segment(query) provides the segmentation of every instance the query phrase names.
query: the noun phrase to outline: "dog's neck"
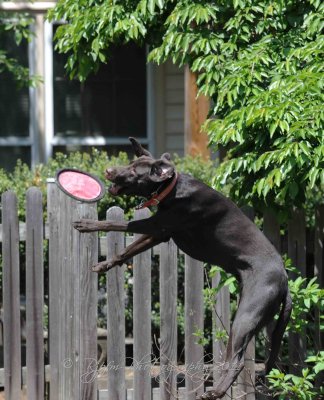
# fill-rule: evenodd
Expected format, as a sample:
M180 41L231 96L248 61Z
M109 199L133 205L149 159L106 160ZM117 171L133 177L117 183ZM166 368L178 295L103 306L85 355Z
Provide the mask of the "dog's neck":
M160 192L160 189L162 185L156 191L152 193L150 198L146 201L142 201L140 205L136 207L137 210L152 206L156 206L159 204L168 196L175 186L177 182L178 178L178 174L176 171L170 183Z

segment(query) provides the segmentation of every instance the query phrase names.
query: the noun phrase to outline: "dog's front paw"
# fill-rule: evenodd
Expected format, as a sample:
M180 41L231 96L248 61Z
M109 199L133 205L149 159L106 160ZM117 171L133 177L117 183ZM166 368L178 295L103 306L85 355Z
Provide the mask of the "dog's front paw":
M197 397L197 400L215 400L220 398L220 395L215 391L211 390L206 392L201 396Z
M74 228L81 232L93 232L98 230L97 221L85 219L83 219L81 220L75 221L72 223Z
M94 272L101 273L103 273L109 270L108 269L110 263L106 261L104 261L92 266L91 269Z
M120 265L116 260L113 260L109 261L104 261L97 264L91 267L91 269L93 272L102 273L106 272L115 267L116 266Z

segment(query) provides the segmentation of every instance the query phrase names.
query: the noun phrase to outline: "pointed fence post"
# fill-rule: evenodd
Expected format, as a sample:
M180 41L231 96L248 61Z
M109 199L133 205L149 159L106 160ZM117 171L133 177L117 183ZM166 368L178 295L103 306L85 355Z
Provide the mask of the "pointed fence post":
M314 252L314 259L315 263L314 270L314 275L318 277L318 283L322 289L324 286L324 204L317 207L315 214L315 229ZM324 350L324 332L321 328L321 313L319 309L317 309L315 315L315 337L316 351ZM324 379L324 373L323 371L317 375L316 384L317 387L320 387Z
M48 185L49 256L49 306L50 310L49 327L50 358L51 372L50 396L58 400L77 399L97 400L96 377L89 375L89 370L97 360L97 274L90 272L90 266L97 262L98 254L98 244L97 233L80 233L73 228L72 222L83 218L92 219L97 219L96 204L84 204L71 199L56 187L54 180L49 180Z
M214 388L219 381L225 359L226 342L224 338L224 335L220 335L221 332L227 334L228 338L230 331L230 293L228 287L225 286L220 289L215 298L215 303L213 313L212 312L213 318L213 376ZM218 271L212 279L212 287L217 288L220 282L220 274ZM230 388L226 393L226 397L229 398L231 397L232 389ZM218 333L219 338L216 337Z
M134 261L133 276L134 280L133 291L133 303L134 347L133 361L134 373L134 391L133 396L134 400L150 400L152 392L151 387L151 378L150 374L151 368L151 360L152 348L151 343L152 339L151 334L151 250L148 250L134 257ZM135 211L135 219L141 219L148 218L150 214L149 209L144 209ZM134 239L136 240L142 235L136 234Z
M107 358L108 380L108 386L109 400L125 400L126 393L125 374L125 302L124 279L124 266L116 267L107 272ZM119 253L123 250L125 242L125 235L121 232L109 232L107 235L107 248L108 259L111 259L115 254ZM118 207L112 207L107 212L107 220L118 222L124 221L124 213L122 209Z
M38 188L32 187L27 191L26 206L26 326L27 330L26 335L27 357L27 395L29 399L44 400L44 377L45 373L44 360L44 333L43 318L44 296L43 249L43 217L42 194Z
M20 293L19 262L19 231L17 205L17 198L13 191L7 191L2 196L2 215L3 237L2 249L3 255L3 303L4 325L4 357L5 379L5 396L6 400L17 400L21 398L21 336L20 313Z
M204 287L204 272L203 263L193 259L185 254L185 352L186 374L186 400L195 400L197 396L203 394L204 390L204 351L203 346L197 343L198 337L194 335L197 330L203 331L204 325L203 289Z
M177 247L171 239L168 243L162 243L160 246L160 313L161 317L160 334L160 365L161 369L160 376L160 400L170 400L176 398L176 378L177 352Z
M291 220L288 223L288 257L290 257L293 265L299 270L302 277L306 277L306 231L305 214L303 210L297 209L293 211ZM302 368L306 354L306 350L305 335L291 332L289 334L289 352L290 372L298 375ZM290 273L291 280L296 278L295 274Z

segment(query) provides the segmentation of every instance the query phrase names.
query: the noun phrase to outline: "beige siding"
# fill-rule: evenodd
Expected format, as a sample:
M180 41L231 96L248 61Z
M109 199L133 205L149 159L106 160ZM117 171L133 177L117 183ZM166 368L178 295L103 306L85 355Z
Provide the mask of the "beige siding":
M184 69L174 66L170 61L156 68L155 74L156 96L156 149L158 154L167 151L172 154L176 153L180 155L184 155Z
M165 65L165 88L166 92L165 101L165 118L166 122L165 126L166 144L166 150L172 153L176 153L180 155L184 155L184 72L183 68L180 69L169 62Z

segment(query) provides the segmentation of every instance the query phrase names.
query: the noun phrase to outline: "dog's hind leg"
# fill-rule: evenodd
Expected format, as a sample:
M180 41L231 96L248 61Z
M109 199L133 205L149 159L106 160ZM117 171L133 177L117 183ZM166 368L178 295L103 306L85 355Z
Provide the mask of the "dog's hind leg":
M270 341L271 345L271 349L268 360L266 362L266 368L265 373L268 374L275 365L275 362L278 356L282 339L287 325L289 321L292 310L292 302L291 295L288 289L287 292L283 299L282 306L279 316L273 331L271 335Z
M226 357L220 379L215 388L211 391L205 393L200 399L205 400L215 400L223 397L244 367L244 354L250 341L257 332L268 322L269 318L273 318L281 301L276 301L277 295L277 291L267 287L264 291L260 291L260 296L256 296L252 297L246 294L250 291L245 289L245 293L242 293L240 303L234 319L229 338L226 351Z

